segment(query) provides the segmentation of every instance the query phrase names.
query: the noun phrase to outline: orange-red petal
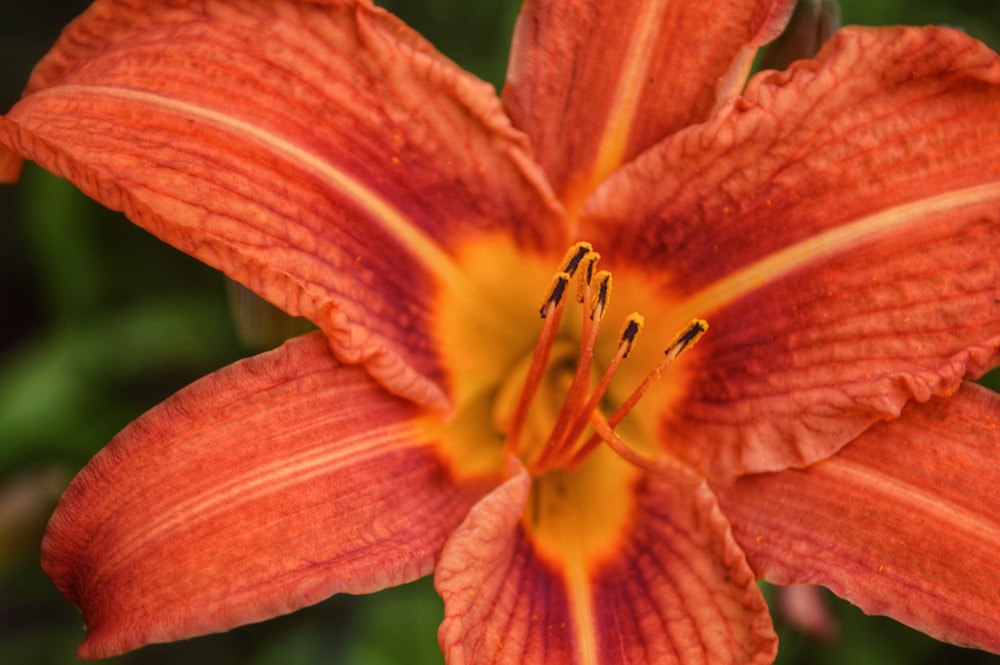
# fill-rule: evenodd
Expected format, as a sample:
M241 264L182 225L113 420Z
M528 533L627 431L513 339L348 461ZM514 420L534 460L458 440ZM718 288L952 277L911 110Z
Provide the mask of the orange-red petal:
M463 525L447 541L435 573L435 583L445 602L445 618L438 637L449 663L575 663L602 664L671 662L772 663L776 641L762 596L712 492L702 482L674 483L647 477L636 487L639 497L633 523L610 559L585 562L583 574L572 572L580 562L552 561L538 552L523 517L532 482L518 463L511 478L473 508Z
M942 640L1000 653L1000 571L996 564L1000 545L1000 478L997 461L1000 450L1000 395L967 383L952 398L908 405L899 420L875 425L834 457L805 469L750 476L718 489L724 509L756 572L779 585L806 582L825 585L871 614L888 615Z
M489 485L485 479L456 480L429 440L413 424L420 408L387 393L360 368L336 362L321 334L315 333L293 340L277 350L232 365L188 387L129 426L90 462L71 484L51 520L43 545L42 566L58 587L84 613L88 634L78 653L85 658L107 657L153 642L170 641L227 629L292 611L340 592L362 593L409 581L429 573L445 538Z
M563 245L558 206L539 168L532 162L527 138L510 125L491 86L462 71L394 17L362 0L316 2L237 0L207 3L166 3L143 0L98 0L64 35L34 72L25 97L0 122L0 143L79 185L83 191L183 250L220 269L290 313L308 317L326 332L337 355L348 362L363 362L392 391L435 406L447 405L447 385L429 333L429 304L440 282L463 283L450 251L471 233L504 232L526 247ZM8 178L16 174L9 154L0 157Z
M538 155L555 188L571 210L609 173L664 137L688 125L706 120L718 98L741 89L757 47L778 35L795 3L788 0L741 0L717 3L676 0L621 0L617 1L531 0L524 5L515 30L507 83L502 96L515 125L529 133Z
M677 329L696 316L708 319L712 329L689 357L687 393L665 413L662 431L673 451L716 477L806 465L835 452L875 420L895 417L906 400L953 392L963 377L975 377L1000 362L1000 127L1000 58L980 43L948 29L851 29L838 32L815 60L796 63L788 73L762 73L709 123L677 134L613 177L582 210L583 228L596 245L615 248L615 255L645 271L664 295L660 316L673 317Z
M768 611L745 559L711 490L705 484L679 485L648 476L640 501L636 523L618 555L595 574L594 606L599 609L599 642L609 662L650 663L656 662L703 663L772 663L778 646Z

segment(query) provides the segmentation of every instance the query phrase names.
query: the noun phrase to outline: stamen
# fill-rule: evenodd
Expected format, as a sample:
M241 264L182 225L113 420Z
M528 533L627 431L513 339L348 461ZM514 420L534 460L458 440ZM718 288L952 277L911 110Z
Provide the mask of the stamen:
M618 425L660 377L665 369L685 351L698 341L708 328L708 324L704 320L696 319L676 335L664 352L664 357L635 390L612 414L604 423L611 432ZM598 431L577 450L567 468L575 468L584 460L602 440L608 443L608 438ZM630 325L627 320L622 333L623 340ZM619 354L624 358L622 342L619 344ZM590 415L592 423L597 412L596 407Z
M612 276L610 272L606 271L600 271L593 277L593 283L597 284L596 290L593 294L592 299L591 309L589 317L598 321L602 320L605 311L609 300L612 283Z
M541 316L544 320L531 360L525 382L507 427L506 445L508 450L515 454L519 453L520 441L530 405L538 389L544 374L559 327L564 306L565 289L571 277L570 273L563 271L556 274L551 281L540 309ZM586 251L578 255L568 253L564 264L575 270Z
M590 371L599 325L604 313L610 291L611 274L605 271L601 271L593 275L591 281L582 285L584 307L580 356L576 370L557 418L546 444L533 464L534 469L541 468L554 457L564 454L565 434L570 425L577 419L584 401L590 378ZM596 265L596 259L589 261L585 260L588 269ZM597 285L596 296L591 296L595 281ZM581 272L581 284L586 276L587 270Z
M685 351L698 341L708 328L708 324L704 320L696 319L680 332L676 336L664 352L664 357L629 397L607 420L610 427L615 427L645 394L648 390L659 378L664 370Z
M596 388L583 411L587 413L594 411L608 389L609 385L621 362L631 350L639 333L644 325L644 318L637 313L631 313L623 324L616 353L601 378Z
M610 386L611 381L621 362L628 354L632 348L636 338L644 325L644 318L637 313L632 313L626 318L619 336L619 342L616 353L612 359L587 402L579 411L572 425L558 447L568 447L580 437L590 417L597 412L597 408ZM578 450L574 453L569 464L571 468L577 463L583 461L600 442L600 438L595 438L592 444L589 440Z

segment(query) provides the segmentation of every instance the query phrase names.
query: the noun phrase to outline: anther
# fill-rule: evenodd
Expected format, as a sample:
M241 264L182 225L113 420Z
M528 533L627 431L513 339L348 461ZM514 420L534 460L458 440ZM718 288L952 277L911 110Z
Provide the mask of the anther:
M596 270L596 266L601 256L598 252L591 252L587 258L586 269L584 275L585 280L588 284L592 282L594 278L594 274Z
M639 313L633 313L626 318L619 335L619 352L622 358L627 357L637 337L644 325L644 319Z
M539 468L548 462L550 458L563 452L567 428L574 425L578 418L586 397L594 348L600 323L607 305L610 292L611 274L605 271L593 272L600 256L597 252L588 251L581 256L577 252L573 257L581 257L575 263L579 271L579 281L578 299L584 304L580 352L578 363L561 408L547 442L534 462L534 467Z
M586 254L581 263L580 278L578 282L577 297L577 302L584 303L586 299L586 294L589 290L593 282L597 264L601 257L599 253L593 251Z
M547 318L550 312L557 308L562 301L565 294L565 290L568 283L571 278L570 274L566 272L560 272L553 276L548 287L544 292L544 297L539 312L542 318Z
M571 247L566 253L561 264L562 269L561 272L565 272L570 276L574 275L581 262L588 254L593 253L592 246L589 242L578 242Z
M687 327L677 334L665 352L666 355L676 358L689 348L694 345L707 330L708 324L704 320L696 319L691 322Z
M590 314L590 318L600 322L606 310L611 291L612 281L612 276L610 272L604 271L600 271L594 276L593 283L596 284L596 288L592 286L592 302Z

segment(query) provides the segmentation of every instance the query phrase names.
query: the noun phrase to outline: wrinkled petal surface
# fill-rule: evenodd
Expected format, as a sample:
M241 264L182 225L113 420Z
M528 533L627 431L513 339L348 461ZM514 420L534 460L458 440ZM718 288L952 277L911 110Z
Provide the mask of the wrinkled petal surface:
M458 480L412 423L419 408L387 393L360 368L338 364L321 334L313 333L266 354L237 363L188 387L126 428L73 480L51 521L43 545L42 566L60 590L83 611L89 635L78 651L85 658L107 657L153 642L172 641L273 617L319 601L337 592L362 593L406 582L429 573L444 539L486 489L483 479Z
M908 405L898 421L877 424L831 459L805 469L746 477L719 489L722 505L756 572L778 585L805 582L823 584L871 614L886 614L939 639L1000 653L1000 573L996 564L1000 543L1000 474L996 465L1000 449L1000 395L967 383L953 398Z
M307 316L329 335L334 350L345 362L363 362L392 391L435 406L447 406L447 385L430 334L429 305L440 282L463 282L450 253L454 242L471 234L502 231L526 247L546 246L563 235L555 201L530 155L527 138L511 127L491 86L463 72L397 19L363 1L209 0L198 2L152 2L148 0L100 0L68 29L32 77L27 95L0 123L0 142L80 186L83 191L181 249L219 269L292 314Z
M777 646L767 607L710 489L694 481L681 485L647 477L635 489L640 495L633 523L612 557L598 561L555 561L540 554L523 520L532 482L522 468L516 468L510 479L476 505L446 545L435 573L435 583L445 602L445 618L438 637L449 663L590 663L771 663Z
M707 318L712 329L686 359L687 391L663 416L661 431L672 451L715 477L806 465L830 455L875 421L896 416L906 401L954 391L963 377L976 377L1000 361L1000 129L1000 58L981 44L951 29L843 29L815 60L797 63L788 73L765 72L751 81L744 97L733 99L711 122L679 133L612 177L580 214L596 245L615 248L613 257L659 274L660 316L675 317L675 330L695 316Z
M678 0L530 0L525 3L516 26L507 83L502 97L515 125L530 134L540 160L558 192L571 210L609 173L661 139L687 125L705 121L720 95L736 93L743 85L756 48L779 34L795 4L789 0L739 0L719 3Z

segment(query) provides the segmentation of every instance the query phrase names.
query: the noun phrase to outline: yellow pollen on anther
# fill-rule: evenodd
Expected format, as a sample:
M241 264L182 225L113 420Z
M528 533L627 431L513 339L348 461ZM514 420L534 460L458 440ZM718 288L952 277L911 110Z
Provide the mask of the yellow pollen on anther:
M591 251L585 256L581 262L581 268L579 272L579 276L577 292L577 301L581 303L585 303L585 295L593 281L597 263L598 263L601 257L599 253Z
M691 347L701 338L708 329L708 325L706 321L699 319L695 319L685 328L678 333L667 348L665 354L674 359Z
M643 316L637 313L632 313L626 319L622 326L619 336L619 352L622 358L627 357L638 335L646 323Z
M593 253L592 245L588 242L579 242L570 247L567 251L561 264L561 272L565 272L571 275L575 274L580 264L585 258L589 254Z
M600 271L593 278L591 287L592 295L592 300L590 318L596 318L598 322L602 319L606 311L611 292L612 282L612 276L610 272L606 271Z
M547 318L551 312L561 304L565 295L565 290L568 283L571 278L569 274L565 272L561 272L554 275L548 287L545 289L539 312L542 318Z

